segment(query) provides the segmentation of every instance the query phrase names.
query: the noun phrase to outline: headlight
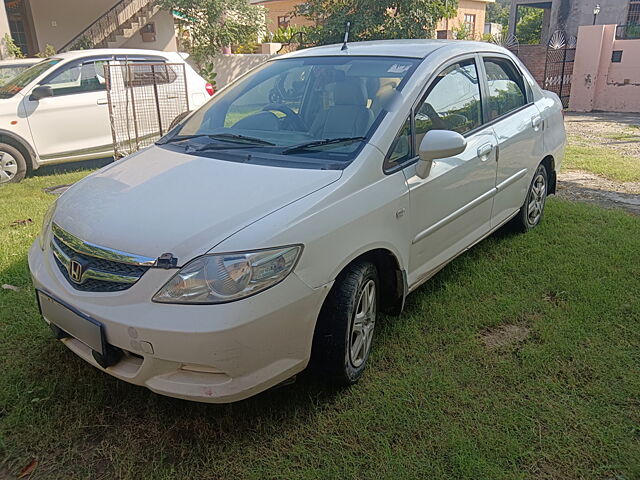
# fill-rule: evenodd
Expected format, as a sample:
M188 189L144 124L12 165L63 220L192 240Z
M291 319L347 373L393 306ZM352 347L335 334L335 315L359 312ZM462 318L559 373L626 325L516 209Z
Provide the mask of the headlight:
M47 242L48 235L57 203L57 200L52 203L52 204L44 215L40 233L38 239L41 250L44 250Z
M278 283L288 276L293 269L302 249L301 245L280 248L247 252L200 256L186 265L160 289L152 299L157 302L172 303L216 304L228 302L244 298L264 290Z

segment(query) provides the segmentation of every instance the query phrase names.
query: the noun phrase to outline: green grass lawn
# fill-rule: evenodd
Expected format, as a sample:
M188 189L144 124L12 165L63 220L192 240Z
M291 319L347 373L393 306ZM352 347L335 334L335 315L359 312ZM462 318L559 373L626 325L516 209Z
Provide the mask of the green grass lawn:
M640 182L640 159L630 156L624 156L611 148L603 147L576 145L568 145L566 155L562 168L568 170L584 170L614 180L625 182Z
M53 338L39 317L27 270L26 251L37 234L42 215L54 197L41 192L42 187L73 182L85 172L29 179L0 189L0 282L18 286L21 291L0 290L0 478L12 478L34 459L38 462L31 479L376 479L380 478L461 479L640 479L640 217L550 198L544 222L528 235L495 234L456 260L408 299L407 309L400 318L384 318L378 330L370 368L359 385L336 392L303 377L298 383L267 392L244 402L223 406L199 404L162 397L117 380L83 362ZM485 342L496 338L506 325L524 334L517 341L488 349ZM31 218L34 224L11 227L12 221Z

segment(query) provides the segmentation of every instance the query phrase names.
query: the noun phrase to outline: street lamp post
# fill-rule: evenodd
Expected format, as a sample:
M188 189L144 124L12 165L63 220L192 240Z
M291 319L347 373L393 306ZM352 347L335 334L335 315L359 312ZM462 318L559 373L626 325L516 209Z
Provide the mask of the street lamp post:
M593 10L593 25L597 24L596 23L597 16L600 12L600 4L596 4Z

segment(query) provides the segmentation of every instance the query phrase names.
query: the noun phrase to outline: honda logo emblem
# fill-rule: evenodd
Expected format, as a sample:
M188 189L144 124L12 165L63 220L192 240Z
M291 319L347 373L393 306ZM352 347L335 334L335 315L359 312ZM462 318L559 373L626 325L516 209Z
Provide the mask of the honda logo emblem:
M83 273L83 267L81 263L75 260L71 260L68 270L70 278L76 283L80 283L82 279Z

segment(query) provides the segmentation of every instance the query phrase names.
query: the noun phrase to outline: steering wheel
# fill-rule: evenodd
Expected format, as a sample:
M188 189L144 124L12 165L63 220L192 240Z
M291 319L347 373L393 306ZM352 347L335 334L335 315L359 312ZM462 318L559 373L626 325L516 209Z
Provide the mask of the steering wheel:
M294 130L301 131L306 131L308 130L306 125L302 118L297 114L289 107L283 104L271 103L262 108L262 111L276 111L280 112L284 114L287 121L292 126Z
M442 119L430 103L423 103L423 107L427 116L431 119L432 123L436 129L442 129L446 130L448 127L444 120Z

